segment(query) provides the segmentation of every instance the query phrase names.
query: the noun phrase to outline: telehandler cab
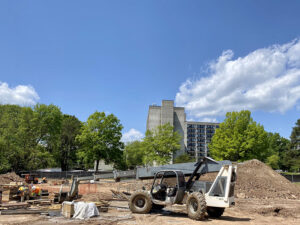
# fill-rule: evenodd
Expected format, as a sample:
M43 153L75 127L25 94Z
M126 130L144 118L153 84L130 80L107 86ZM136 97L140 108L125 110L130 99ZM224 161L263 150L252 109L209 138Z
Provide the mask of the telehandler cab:
M186 204L187 213L190 218L196 220L203 220L206 212L211 217L220 217L223 213L225 208L231 207L235 204L234 199L234 189L236 178L236 173L237 167L234 165L223 165L219 171L217 176L213 182L199 181L199 179L202 174L198 172L199 168L209 160L217 162L208 157L203 157L196 165L195 169L187 181L183 172L178 170L164 170L160 171L155 174L153 183L150 191L141 190L133 193L130 198L129 203L129 207L132 212L145 214L155 209L159 210L168 205L179 204Z

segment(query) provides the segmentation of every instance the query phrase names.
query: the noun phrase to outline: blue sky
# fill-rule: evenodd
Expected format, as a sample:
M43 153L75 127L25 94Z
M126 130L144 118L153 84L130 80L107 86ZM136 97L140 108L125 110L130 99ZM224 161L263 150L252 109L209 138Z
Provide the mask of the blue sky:
M300 96L300 46L300 1L282 1L178 1L174 0L164 1L123 1L72 1L9 1L1 0L0 7L0 103L31 105L35 102L58 105L64 113L75 115L83 121L96 110L115 114L124 126L124 133L131 131L133 137L138 136L145 131L148 106L153 103L160 104L162 99L175 99L176 105L187 107L187 118L200 121L222 121L226 111L249 109L253 112L253 118L264 126L267 131L278 132L285 137L289 137L293 125L300 116L299 100Z

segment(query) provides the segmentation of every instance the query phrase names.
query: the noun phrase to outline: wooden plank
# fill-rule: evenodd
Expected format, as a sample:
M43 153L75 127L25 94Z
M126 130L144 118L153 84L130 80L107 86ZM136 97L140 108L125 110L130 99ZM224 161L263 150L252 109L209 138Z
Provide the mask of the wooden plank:
M23 209L25 210L4 210L0 211L0 215L10 215L25 214L41 214L48 213L48 211L42 210L27 210Z
M29 206L28 203L3 203L1 204L0 205L2 207L7 207L22 206Z

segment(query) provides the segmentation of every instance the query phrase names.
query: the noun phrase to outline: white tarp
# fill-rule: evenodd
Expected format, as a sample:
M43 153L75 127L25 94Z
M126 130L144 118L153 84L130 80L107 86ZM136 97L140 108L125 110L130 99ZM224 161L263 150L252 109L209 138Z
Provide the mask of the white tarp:
M73 218L78 219L86 219L91 217L98 216L100 215L98 210L95 204L95 203L76 202L74 202L74 203L74 213Z

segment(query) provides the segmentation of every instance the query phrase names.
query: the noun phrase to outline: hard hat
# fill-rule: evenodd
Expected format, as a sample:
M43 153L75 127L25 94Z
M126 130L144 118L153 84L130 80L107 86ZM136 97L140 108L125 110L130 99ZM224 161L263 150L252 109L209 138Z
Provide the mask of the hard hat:
M34 185L32 188L33 192L36 188Z

